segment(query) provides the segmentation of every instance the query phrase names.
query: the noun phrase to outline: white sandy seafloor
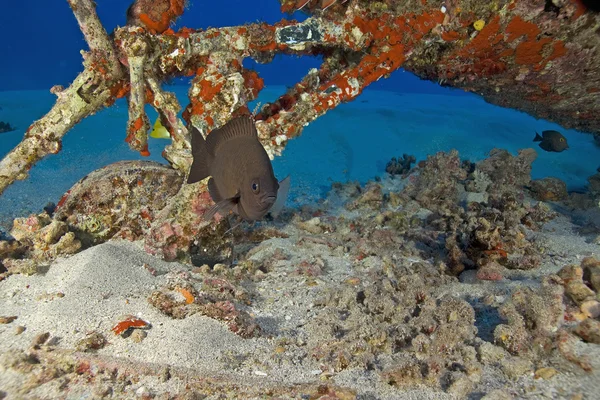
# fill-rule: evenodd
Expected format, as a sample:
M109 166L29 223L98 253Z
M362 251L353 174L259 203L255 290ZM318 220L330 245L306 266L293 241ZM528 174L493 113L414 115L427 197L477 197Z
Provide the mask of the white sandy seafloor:
M426 386L407 389L396 389L385 382L375 372L357 368L351 368L325 376L319 363L310 357L299 356L307 342L318 342L319 338L310 337L306 325L317 313L314 296L322 285L337 284L367 272L350 258L317 241L313 246L298 246L299 238L311 235L291 223L270 222L290 237L269 239L252 249L250 258L263 259L276 251L286 253L289 257L276 263L275 268L254 284L254 290L261 295L247 309L264 331L260 338L242 338L231 332L224 323L196 314L180 319L174 319L160 312L146 300L150 293L185 276L193 278L197 274L189 266L166 262L144 253L141 243L113 241L93 247L71 257L55 261L44 274L31 276L13 275L0 283L1 314L18 316L12 323L0 325L0 392L9 398L152 398L173 398L166 395L185 394L187 381L215 380L223 385L224 397L220 397L218 388L210 398L247 398L235 391L250 387L264 389L264 395L251 398L269 398L269 387L298 385L309 382L321 382L355 391L357 396L323 398L396 399L445 399L460 398ZM600 346L579 342L577 352L589 356L593 370L587 373L559 357L550 363L559 373L550 379L534 379L532 371L508 378L494 363L484 364L481 380L467 398L505 399L516 398L539 399L597 399L600 392ZM440 298L445 295L467 299L480 298L493 293L498 298L506 298L512 289L521 285L538 286L540 276L554 273L567 264L578 264L584 256L600 256L600 248L573 232L578 227L571 223L571 216L561 215L534 234L549 250L542 266L534 270L517 272L520 278L491 282L461 278L435 289ZM19 362L18 351L28 351L36 337L46 331L51 335L46 347L51 355L72 349L91 332L101 332L110 342L96 353L84 353L97 364L115 371L112 380L89 380L57 376L43 377L43 373L28 374L10 367ZM134 315L152 324L145 339L139 343L113 334L110 329L126 315ZM308 285L306 276L295 273L299 260L322 259L326 266L325 272L316 279L316 284ZM486 315L480 315L480 340L486 340ZM132 380L118 379L127 368L137 377ZM586 217L600 223L600 214L593 209ZM334 215L346 212L331 205L325 212ZM278 355L284 337L286 351ZM16 333L17 326L26 328L21 334ZM165 376L166 366L170 372L170 379ZM401 264L416 260L397 260Z
M367 89L353 102L342 105L314 121L304 129L301 137L290 141L282 156L274 159L275 174L281 179L289 174L292 180L289 206L315 202L328 191L332 182L358 181L362 183L382 174L388 161L405 153L415 155L418 161L439 151L458 150L461 157L474 162L483 159L492 148L505 148L514 155L519 148L534 147L538 152L538 158L533 164L532 178L537 179L552 175L566 182L570 190L584 190L588 178L600 165L600 147L594 145L592 135L564 129L550 122L536 119L523 113L490 105L475 95L456 95L456 91L439 94L399 93ZM112 107L104 110L76 125L64 138L62 152L46 158L33 167L27 180L14 183L0 197L0 229L8 230L14 217L40 211L49 202L55 202L77 181L92 171L113 162L128 159L143 159L140 155L130 150L124 141L127 113L126 101L122 98ZM0 158L21 141L25 131L33 121L42 117L53 105L55 96L46 91L0 91L0 120L10 122L18 130L0 135ZM570 149L561 153L543 152L532 140L536 133L547 129L557 129L567 136ZM160 153L168 141L149 139L150 160L165 162ZM263 103L274 100L286 90L284 86L268 86L257 100ZM187 86L172 86L167 89L174 90L183 108L187 103ZM156 117L154 110L146 106L152 125Z

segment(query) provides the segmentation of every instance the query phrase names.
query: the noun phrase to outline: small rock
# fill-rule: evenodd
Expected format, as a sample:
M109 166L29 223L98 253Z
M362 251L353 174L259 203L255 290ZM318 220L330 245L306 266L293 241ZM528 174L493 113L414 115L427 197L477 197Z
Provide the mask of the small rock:
M349 203L346 204L345 208L351 211L360 208L368 207L372 209L379 209L383 202L383 194L381 185L377 184L369 184L364 190L358 197L358 198Z
M76 239L74 232L68 232L62 236L58 242L55 247L57 254L72 254L76 253L80 249L82 245L80 241Z
M135 391L136 397L143 398L148 398L152 395L150 391L150 390L143 386L140 387Z
M560 270L557 274L563 281L567 284L572 281L582 281L584 274L583 270L580 266L574 265L567 265Z
M547 177L545 178L531 181L530 185L533 196L536 200L543 201L560 201L565 199L568 197L567 186L565 182L557 178L551 177Z
M517 357L508 357L500 360L500 365L502 370L506 375L508 377L515 380L528 375L531 375L533 371L533 365L531 361Z
M137 329L135 329L131 334L131 339L136 343L140 343L146 338L147 334L147 332L143 330Z
M589 318L595 318L593 319L600 317L600 302L596 300L587 300L589 301L584 301L580 306L581 311Z
M224 264L220 263L216 263L213 267L213 272L216 273L221 274L226 272L229 268Z
M0 324L8 324L12 322L18 318L17 316L0 316Z
M592 319L587 319L582 322L574 329L574 333L580 337L586 342L591 343L600 344L600 321Z
M583 281L572 281L567 284L565 290L566 294L574 301L578 304L580 304L588 300L594 299L596 295L594 291L589 288Z
M43 344L49 339L50 335L49 331L44 333L42 333L35 336L32 342L32 346L35 347L41 346Z
M477 272L477 279L480 280L499 281L503 279L502 271L500 266L496 267L488 264L480 268ZM493 262L489 264L497 264Z
M168 367L164 367L161 371L159 376L161 382L167 382L171 377L170 370Z
M600 261L592 257L587 257L582 260L581 265L583 272L583 279L588 282L596 292L600 292ZM600 239L600 235L598 238Z
M19 335L25 331L27 329L23 326L19 325L15 327L14 332L15 335Z
M304 221L297 222L297 224L298 228L306 231L313 234L319 234L323 233L323 229L321 226L321 221L319 217L314 217L314 218Z
M112 387L107 384L99 384L92 389L93 394L98 397L100 398L104 398L112 394L113 390Z
M50 224L41 229L40 233L40 237L43 243L46 245L57 243L62 236L69 230L66 223L61 221L53 220Z
M479 203L484 204L488 203L489 198L489 194L487 192L481 193L467 192L463 192L460 197L460 201L466 203L466 204L473 203Z
M545 367L539 369L535 371L534 378L537 379L542 379L546 380L550 379L557 374L559 374L557 370L551 367Z
M496 389L491 391L481 398L481 400L512 400L513 396L508 392L504 390L500 389Z
M101 333L97 332L92 332L91 334L87 335L87 337L77 342L76 347L77 351L87 352L93 350L97 350L103 348L107 344L107 340Z
M500 347L488 342L484 342L477 348L479 358L483 364L488 364L498 362L508 356L507 351L501 347Z
M473 389L474 383L466 376L461 376L453 382L447 389L447 393L457 396L457 398L466 398L467 396Z
M16 259L9 258L2 260L5 267L9 269L11 273L15 274L32 275L36 274L41 271L41 267L38 262L32 259Z
M477 271L475 270L465 270L460 274L458 278L461 283L470 284L475 284L480 283L478 278L477 275Z

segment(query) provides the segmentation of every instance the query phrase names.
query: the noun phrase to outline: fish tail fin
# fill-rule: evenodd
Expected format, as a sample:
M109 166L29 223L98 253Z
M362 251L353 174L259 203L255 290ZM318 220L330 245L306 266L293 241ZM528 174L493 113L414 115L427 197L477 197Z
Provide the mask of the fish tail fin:
M541 141L543 140L542 136L538 135L540 134L536 132L536 135L534 139L532 140L535 142Z
M286 202L288 195L290 187L290 177L288 176L279 182L279 189L277 194L277 198L275 202L269 211L274 218L278 216L282 210Z
M192 148L193 162L187 179L187 183L194 183L206 178L210 175L209 168L209 154L206 142L202 135L194 126L192 129L191 142Z

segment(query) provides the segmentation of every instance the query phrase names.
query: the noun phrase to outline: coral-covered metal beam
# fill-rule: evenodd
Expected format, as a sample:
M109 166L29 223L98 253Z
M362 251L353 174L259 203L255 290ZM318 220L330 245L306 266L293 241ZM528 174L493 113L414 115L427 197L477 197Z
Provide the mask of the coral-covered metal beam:
M183 171L188 170L190 166L189 161L190 139L188 130L181 119L178 116L181 107L174 93L164 91L161 87L157 79L153 77L147 77L146 82L152 95L151 103L157 111L162 124L170 133L172 141L171 144L166 146L163 156L177 169Z
M149 154L147 141L148 137L149 121L144 109L146 101L144 71L147 60L147 51L148 45L143 36L134 34L126 39L127 46L124 46L127 56L127 60L129 67L130 93L128 98L129 108L129 120L127 128L127 132L126 141L132 149L139 151L141 155L148 156Z
M600 17L597 9L588 9L585 5L593 2L578 0L517 0L479 1L455 0L442 2L427 0L409 2L397 0L381 2L350 1L345 4L339 1L323 12L323 3L319 1L280 0L283 11L290 12L302 6L302 11L312 13L317 11L326 18L337 21L354 16L356 27L377 37L382 33L391 33L391 38L400 38L399 43L406 44L407 40L417 39L403 67L422 78L480 94L491 103L524 111L536 117L551 120L564 126L588 132L600 132L600 114L597 109L600 98L600 58L598 32ZM428 32L424 34L424 28L432 28Z
M22 141L0 161L0 194L16 180L26 179L32 166L47 155L59 153L63 136L81 120L94 113L124 94L124 93L115 89L123 86L122 71L114 53L111 49L109 39L96 14L91 0L68 0L89 45L91 51L84 54L84 70L66 90L59 86L53 87L51 91L57 95L57 101L51 110L42 118L36 121L28 128Z
M111 40L109 38L107 33L96 14L95 3L91 0L67 0L78 22L79 26L92 53L97 60L102 61L112 76L121 75L121 65L118 59Z

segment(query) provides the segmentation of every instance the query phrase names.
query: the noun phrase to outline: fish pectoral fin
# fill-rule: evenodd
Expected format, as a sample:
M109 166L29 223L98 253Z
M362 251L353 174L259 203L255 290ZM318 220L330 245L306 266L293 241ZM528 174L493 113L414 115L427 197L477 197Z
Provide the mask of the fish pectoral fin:
M279 188L277 194L277 198L275 202L269 211L272 217L275 218L279 215L283 208L286 202L289 193L290 185L290 177L289 175L279 182Z
M235 194L237 195L232 198L224 199L214 204L211 208L207 210L203 217L204 221L210 221L214 216L217 212L224 216L236 207L239 201L239 194Z

